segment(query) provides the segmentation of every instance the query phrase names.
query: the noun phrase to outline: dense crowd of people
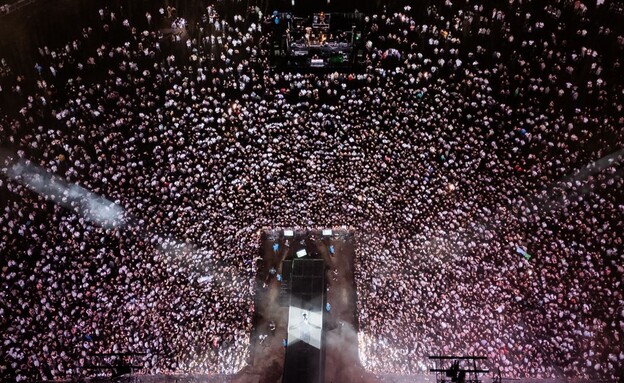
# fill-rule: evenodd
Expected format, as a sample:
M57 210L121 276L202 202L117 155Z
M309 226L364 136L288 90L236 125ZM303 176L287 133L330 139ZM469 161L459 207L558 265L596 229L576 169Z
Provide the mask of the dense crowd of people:
M624 41L621 15L610 14L608 6L566 0L487 2L428 2L425 8L386 11L366 18L364 68L351 72L296 72L271 68L271 21L257 9L225 17L209 5L197 22L188 22L170 8L129 19L122 9L100 9L97 21L59 48L41 47L33 69L2 69L0 95L18 100L19 107L0 116L2 159L0 230L1 269L0 312L0 375L21 381L39 377L56 379L94 373L89 367L98 353L146 353L136 357L147 372L233 373L246 364L253 311L254 265L261 227L349 225L357 230L356 273L361 360L371 371L413 374L429 370L429 354L477 354L489 357L487 365L508 376L614 378L624 365L623 210L624 112L621 63ZM69 191L33 188L32 179L14 170L34 166L106 199L123 211L122 222L104 226L59 200Z

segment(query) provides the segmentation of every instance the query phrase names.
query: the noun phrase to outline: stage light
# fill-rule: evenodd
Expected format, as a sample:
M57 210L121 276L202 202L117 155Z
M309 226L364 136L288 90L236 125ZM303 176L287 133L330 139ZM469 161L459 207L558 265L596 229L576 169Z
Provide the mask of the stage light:
M294 231L292 230L284 230L283 233L284 237L294 237Z
M74 212L85 219L107 229L123 227L125 223L125 211L118 201L111 201L76 184L66 182L63 177L58 176L32 164L28 161L20 160L1 170L11 179L20 183L44 198ZM1 155L0 160L5 160Z
M300 341L310 345L320 350L322 339L323 317L323 312L318 312L307 310L294 306L289 306L289 313L288 338L288 345L291 346Z

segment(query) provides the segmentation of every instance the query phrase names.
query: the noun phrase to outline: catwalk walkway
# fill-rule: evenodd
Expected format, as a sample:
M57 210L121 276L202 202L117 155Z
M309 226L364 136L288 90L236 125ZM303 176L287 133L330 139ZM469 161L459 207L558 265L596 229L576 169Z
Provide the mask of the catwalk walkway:
M334 230L331 235L325 235L319 230L296 231L292 236L284 236L284 230L266 231L262 233L258 268L255 327L252 331L250 364L235 378L234 382L287 382L291 379L289 369L295 366L300 372L308 371L309 377L300 377L299 382L378 382L376 378L364 370L359 362L357 340L356 294L353 276L354 254L352 233L347 230ZM310 272L310 279L302 285L296 281L296 269L306 260L323 264L322 278L312 277L315 272ZM293 358L295 350L290 347L302 347L300 343L320 346L318 355L311 354L311 365L297 365ZM301 293L291 294L306 287L310 289L309 304L301 303ZM313 287L321 280L323 284L323 294L319 296L311 293L320 286ZM297 342L284 347L285 339ZM316 339L316 330L320 330L320 339ZM321 365L316 367L313 360L319 360ZM311 351L312 347L303 347ZM318 370L322 376L316 376ZM271 330L273 323L276 329Z

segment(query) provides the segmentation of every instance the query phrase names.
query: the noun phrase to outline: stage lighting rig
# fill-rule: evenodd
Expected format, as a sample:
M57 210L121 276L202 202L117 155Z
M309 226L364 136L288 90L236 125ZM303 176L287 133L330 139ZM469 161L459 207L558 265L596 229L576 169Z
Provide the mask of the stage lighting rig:
M479 378L479 374L484 374L490 371L486 369L477 368L477 361L486 360L488 357L478 356L449 356L433 355L428 358L434 362L434 368L429 369L436 374L436 383L479 383L483 382Z

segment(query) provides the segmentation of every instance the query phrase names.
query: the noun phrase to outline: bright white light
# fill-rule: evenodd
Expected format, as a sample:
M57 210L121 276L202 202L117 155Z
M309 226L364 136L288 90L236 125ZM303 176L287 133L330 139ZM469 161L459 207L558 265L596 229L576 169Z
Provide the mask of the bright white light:
M326 236L331 236L333 233L332 229L324 229L322 232L323 235Z
M314 347L320 349L321 345L321 341L323 317L323 313L304 310L298 307L290 306L289 311L288 340L288 344L291 345L297 342L301 341Z
M284 234L283 232L284 237L293 237L294 235L294 231L292 230L284 230Z
M297 251L296 254L298 258L299 258L303 257L307 255L307 251L304 249Z
M16 181L24 185L33 191L58 204L81 215L87 220L106 228L120 227L123 223L124 213L124 209L115 203L89 191L84 188L74 184L70 184L66 182L59 177L25 161L20 161L11 166L6 171L7 176Z

